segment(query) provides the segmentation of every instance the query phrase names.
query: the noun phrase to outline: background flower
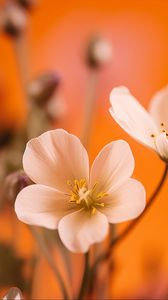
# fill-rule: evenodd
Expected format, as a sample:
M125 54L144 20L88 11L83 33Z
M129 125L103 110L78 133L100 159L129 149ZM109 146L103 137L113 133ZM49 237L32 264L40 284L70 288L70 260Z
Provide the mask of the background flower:
M110 113L117 123L129 134L142 143L156 151L161 158L166 162L168 162L168 135L167 131L168 127L168 89L167 87L158 92L153 98L150 104L150 109L148 113L138 102L135 97L131 95L130 91L125 87L117 87L112 90L110 97L110 102L111 104Z

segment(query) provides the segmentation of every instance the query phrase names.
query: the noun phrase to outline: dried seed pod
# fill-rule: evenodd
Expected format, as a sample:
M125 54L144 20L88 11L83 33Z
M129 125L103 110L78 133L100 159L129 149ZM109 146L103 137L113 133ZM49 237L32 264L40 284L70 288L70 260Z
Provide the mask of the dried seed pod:
M40 105L43 105L47 103L48 101L53 95L60 83L60 78L57 74L51 73L47 73L49 74L43 74L38 77L30 82L28 89L28 94L30 98L31 99L35 102Z
M92 68L98 68L102 66L107 63L111 59L112 55L112 49L110 44L105 39L97 37L93 37L95 38L91 39L90 43L89 43L86 55L86 60L88 65Z

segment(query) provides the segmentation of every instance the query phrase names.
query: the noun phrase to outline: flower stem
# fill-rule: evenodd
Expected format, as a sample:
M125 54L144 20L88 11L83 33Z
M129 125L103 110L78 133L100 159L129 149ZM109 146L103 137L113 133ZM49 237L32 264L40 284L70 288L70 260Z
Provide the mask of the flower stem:
M28 227L30 228L31 232L38 244L40 251L42 251L42 252L46 259L54 274L60 285L64 299L65 300L66 300L70 299L66 288L61 275L59 271L54 262L50 252L46 244L42 235L37 229L32 226Z
M156 197L159 193L164 183L167 176L168 168L167 164L164 169L164 171L160 180L156 188L148 201L145 209L143 213L137 218L128 225L124 231L113 239L111 241L108 250L100 255L96 260L93 266L90 274L91 282L90 286L92 289L93 283L93 279L98 267L101 262L105 261L110 258L111 252L111 250L126 238L128 235L136 226L143 218L146 214L154 202L154 201Z
M89 253L88 251L85 255L85 264L83 276L80 289L79 294L77 298L77 299L82 300L84 297L87 289L88 283L88 276L90 279L89 274L90 269L89 266Z
M25 30L22 34L17 37L16 36L13 40L13 45L16 59L18 68L19 75L23 93L25 104L27 109L29 109L29 100L27 96L27 86L29 78L29 66L28 62L27 43L27 38Z
M93 116L95 108L97 92L98 80L98 74L97 70L90 70L90 73L88 78L87 87L87 91L84 116L84 121L81 137L82 142L86 149L88 148L89 140L90 135L93 121Z

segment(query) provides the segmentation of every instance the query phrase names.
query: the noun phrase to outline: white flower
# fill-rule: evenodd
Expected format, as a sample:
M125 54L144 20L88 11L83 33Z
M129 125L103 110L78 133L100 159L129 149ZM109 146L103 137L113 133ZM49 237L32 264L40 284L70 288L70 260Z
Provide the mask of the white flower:
M89 161L87 152L77 137L61 129L56 130L48 131L37 138L33 139L28 143L24 154L23 161L24 170L35 184L27 187L21 191L17 197L15 204L15 208L18 218L22 221L28 224L43 226L52 229L58 229L61 240L68 249L74 252L86 252L91 244L102 241L108 233L108 223L116 223L128 220L137 217L143 210L145 206L145 192L143 186L139 181L130 178L134 169L134 159L130 148L126 141L120 140L107 144L101 151L93 162L89 175Z
M149 109L149 112L144 109L136 99L130 92L126 87L117 87L112 90L110 97L110 101L111 105L110 112L112 116L119 125L129 134L133 137L140 142L156 151L162 160L168 163L168 87L164 88L155 95L151 101Z

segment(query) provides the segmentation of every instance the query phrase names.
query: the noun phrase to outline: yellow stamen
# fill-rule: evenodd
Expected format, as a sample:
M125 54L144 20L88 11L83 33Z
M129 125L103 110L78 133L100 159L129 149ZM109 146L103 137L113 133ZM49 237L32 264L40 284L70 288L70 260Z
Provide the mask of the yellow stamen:
M91 214L94 215L96 211L96 208L94 206L91 211Z
M92 189L88 189L86 180L84 179L82 179L78 180L76 179L73 181L68 180L67 183L70 187L70 198L69 202L75 204L79 206L79 209L83 208L87 210L88 211L89 210L93 215L96 211L96 207L104 207L105 205L105 203L101 202L98 201L109 194L105 193L107 192L96 192L97 186L98 186L98 182L95 183Z

